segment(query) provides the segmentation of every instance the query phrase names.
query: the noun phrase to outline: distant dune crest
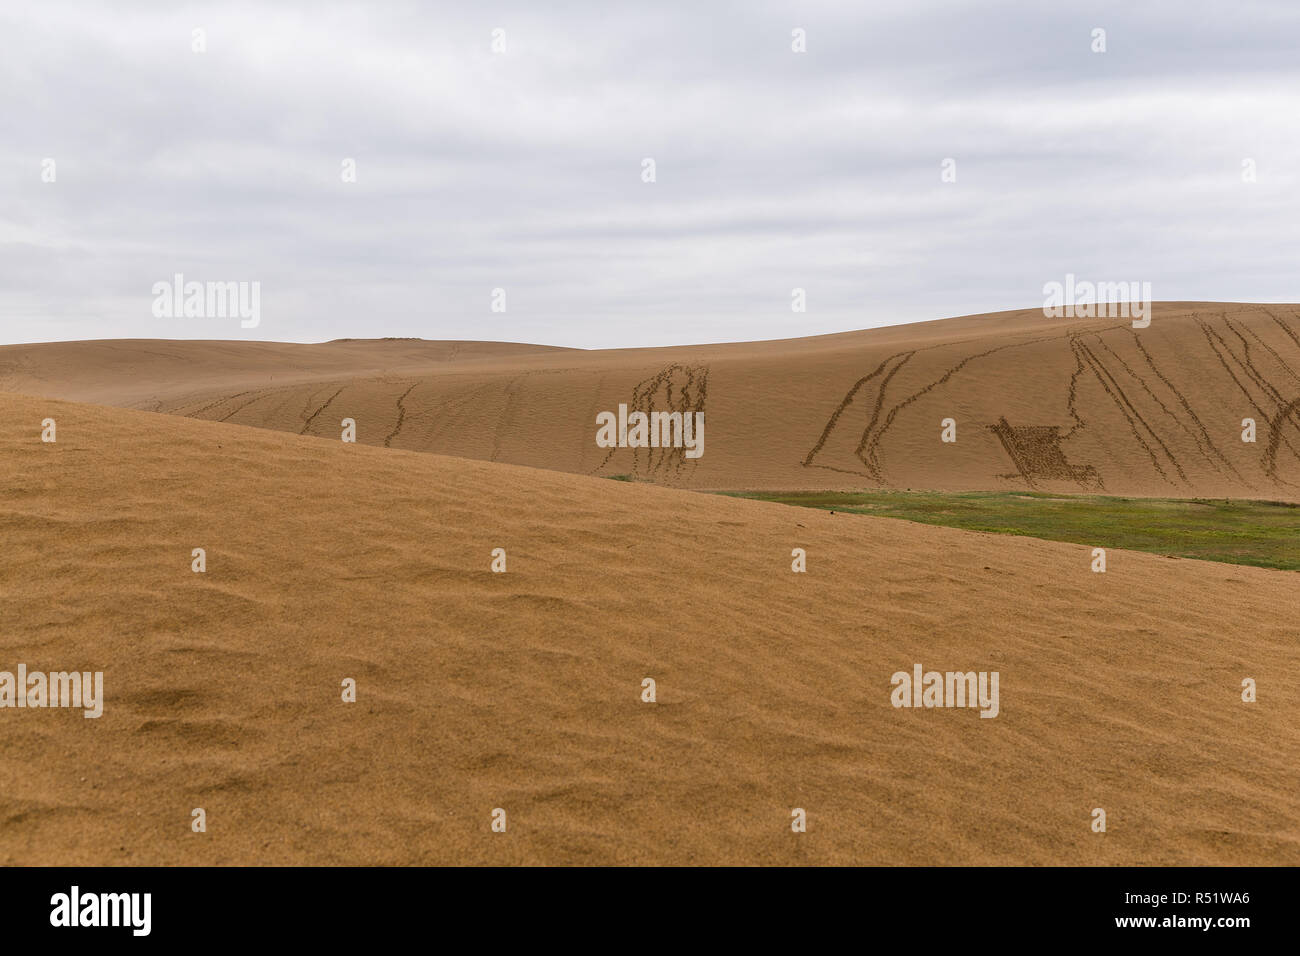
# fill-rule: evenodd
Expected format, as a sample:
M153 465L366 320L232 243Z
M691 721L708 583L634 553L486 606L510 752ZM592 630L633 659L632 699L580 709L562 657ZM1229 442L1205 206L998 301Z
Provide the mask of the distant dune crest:
M681 487L709 489L791 489L929 488L939 490L1032 490L1194 497L1261 497L1300 501L1300 308L1288 305L1157 303L1140 329L1126 318L1052 318L1034 309L785 341L671 348L586 351L511 344L408 340L342 340L322 345L189 342L91 342L0 348L0 390L93 401L337 440L343 418L354 420L358 442L584 474L631 477ZM679 443L676 421L700 423L708 413L709 454ZM1061 298L1089 297L1088 288L1067 275ZM613 414L615 429L593 441L600 413ZM942 440L945 421L957 440ZM626 406L627 432L617 418Z

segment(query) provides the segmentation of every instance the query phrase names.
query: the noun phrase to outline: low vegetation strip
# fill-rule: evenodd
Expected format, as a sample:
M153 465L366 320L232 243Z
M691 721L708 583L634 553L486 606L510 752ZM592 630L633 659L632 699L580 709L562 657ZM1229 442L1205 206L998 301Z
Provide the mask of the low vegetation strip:
M730 492L735 496L849 513L883 516L977 531L1027 536L1093 546L1137 550L1169 556L1300 571L1300 506L1290 503L1252 500L1141 498L1023 492L970 492L966 493L870 491L866 492Z

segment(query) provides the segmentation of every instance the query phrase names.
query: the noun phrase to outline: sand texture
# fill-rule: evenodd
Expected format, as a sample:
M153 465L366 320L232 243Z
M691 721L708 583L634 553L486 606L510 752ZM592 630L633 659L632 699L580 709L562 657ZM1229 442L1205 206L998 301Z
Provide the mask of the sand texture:
M11 864L760 864L1300 864L1300 654L1296 574L1111 550L1106 574L1091 573L1089 548L802 509L592 476L635 466L595 458L589 419L662 373L708 408L707 454L671 474L681 486L865 483L874 465L889 484L980 485L1013 467L991 426L1078 428L1060 443L1070 467L1094 467L1109 490L1285 492L1297 480L1295 415L1278 411L1297 396L1294 307L1241 307L1240 312L1158 312L1150 330L1076 331L1013 315L780 344L619 353L401 343L306 346L104 343L2 349L5 388L80 400L0 394L0 669L103 670L105 703L99 720L65 709L0 709L0 863ZM1000 713L892 707L890 676L919 662L928 669L1000 672ZM1262 445L1241 447L1236 426L1255 402ZM948 413L964 428L952 458L936 433ZM343 414L358 418L360 445L337 440ZM807 573L791 573L791 549L807 549ZM1242 679L1258 680L1259 701L1241 701ZM807 810L807 833L791 832L792 808ZM1106 809L1107 833L1091 832L1093 808ZM1270 473L1264 420L1279 437ZM493 548L507 550L507 572L491 572ZM57 421L57 442L40 441L44 418ZM208 832L191 832L191 810L202 807ZM493 809L507 811L507 832L491 832ZM656 680L657 702L641 701L644 678ZM357 702L341 701L344 679L357 681ZM206 572L190 570L197 547L206 548Z
M1300 500L1300 306L1158 302L1149 328L1135 330L1128 319L1044 318L1041 310L1001 313L786 341L656 349L588 351L522 345L396 340L297 345L267 343L120 341L0 347L0 390L121 406L338 439L343 418L354 419L359 443L593 475L626 475L666 485L704 489L1033 489L1056 492ZM635 409L705 412L705 454L690 460L681 450L601 449L595 444L596 414L622 405ZM950 417L958 427L956 443L940 442L941 423ZM1257 442L1241 442L1242 420L1256 421Z

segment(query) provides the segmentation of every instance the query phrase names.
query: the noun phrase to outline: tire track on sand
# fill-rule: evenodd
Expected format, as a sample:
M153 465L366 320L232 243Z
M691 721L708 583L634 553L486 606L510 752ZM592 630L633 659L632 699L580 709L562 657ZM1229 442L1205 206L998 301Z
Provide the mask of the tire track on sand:
M419 382L415 382L410 385L404 393L396 399L396 406L398 411L398 415L395 427L391 433L384 439L384 447L391 447L391 443L401 430L406 416L406 409L403 403L405 399L416 386Z
M326 410L344 389L346 386L341 387L314 412L307 420L299 434L306 435L313 422L320 414Z
M871 381L882 374L890 362L904 355L901 362L890 373L891 377L897 369L915 354L914 350L895 353L887 357L870 373L853 384L832 413L816 443L801 463L803 467L811 466L815 457L821 451L841 416L854 401L858 392Z

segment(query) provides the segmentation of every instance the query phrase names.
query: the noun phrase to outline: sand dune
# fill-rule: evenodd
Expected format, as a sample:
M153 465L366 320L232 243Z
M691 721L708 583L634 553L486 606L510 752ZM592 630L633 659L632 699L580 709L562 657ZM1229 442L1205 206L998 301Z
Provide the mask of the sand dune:
M1300 306L1167 303L1157 305L1151 327L1137 330L1125 319L1045 319L1039 309L784 341L661 349L586 351L500 344L375 341L313 345L144 341L68 343L0 348L0 389L338 438L343 418L355 419L360 443L598 475L624 474L674 486L711 489L835 489L887 487L951 490L1032 488L1051 491L1180 496L1300 498ZM706 411L704 456L690 460L679 450L600 449L595 444L595 415L623 404L645 410ZM957 422L957 442L940 442L941 421ZM1256 420L1257 442L1241 441L1244 418Z
M938 461L937 416L950 407L978 447L990 422L1069 429L1068 385L1042 369L1080 367L1074 396L1085 425L1062 442L1071 465L1093 465L1111 489L1154 480L1120 450L1139 441L1101 383L1146 376L1143 418L1158 401L1188 426L1159 432L1190 482L1234 468L1261 484L1268 469L1235 458L1231 430L1240 402L1214 404L1218 367L1256 369L1243 385L1271 415L1264 384L1287 395L1283 325L1260 310L1156 322L1139 340L1126 330L1076 334L1025 320L1005 346L979 339L983 321L793 344L629 354L483 356L485 368L349 379L341 395L316 382L208 408L154 385L156 401L195 416L286 427L331 398L329 418L352 410L372 444L402 423L387 449L129 410L0 395L3 669L104 671L104 716L65 710L0 710L0 861L7 864L532 863L1300 864L1300 702L1286 678L1298 672L1295 575L1112 551L1106 575L1090 573L1088 548L849 516L401 450L447 450L456 422L502 420L477 454L592 471L588 414L668 366L707 369L710 447L703 464L674 473L681 484L743 484L736 457L780 440L752 465L766 480L861 480L877 461L882 479L908 482ZM890 675L920 662L928 669L999 671L1001 714L891 707ZM862 458L857 443L884 378L894 421ZM1010 465L963 449L947 480L979 482ZM51 387L49 348L6 352L25 374ZM802 464L843 398L850 399L815 456L816 473ZM1044 389L992 385L991 362ZM423 346L361 345L373 367L389 361L385 349ZM793 547L807 548L808 573L790 573ZM1158 446L1151 451L1172 484L1180 473ZM1245 677L1259 680L1259 702L1239 699ZM808 833L790 832L794 807L807 809ZM206 809L208 833L190 832L194 807ZM207 548L207 572L190 571L194 547ZM39 441L44 418L57 420L57 443ZM658 702L640 701L643 678L657 680ZM488 569L496 547L507 549L507 573ZM357 680L357 703L339 699L343 679ZM1106 834L1089 829L1095 807L1108 813ZM488 827L496 807L509 814L505 834ZM959 370L911 403L945 369Z

